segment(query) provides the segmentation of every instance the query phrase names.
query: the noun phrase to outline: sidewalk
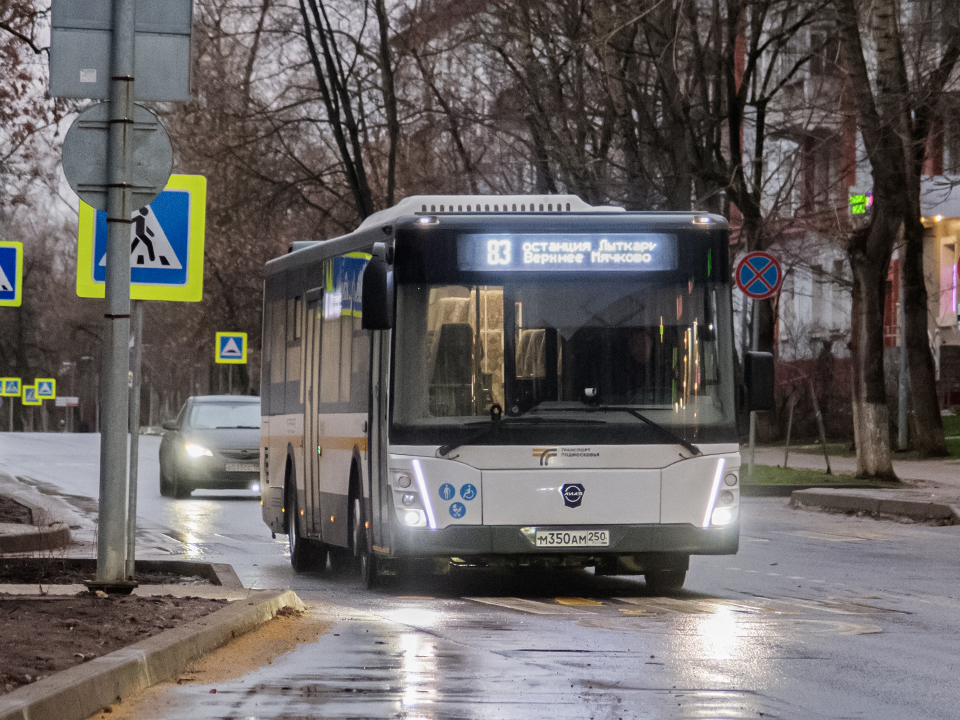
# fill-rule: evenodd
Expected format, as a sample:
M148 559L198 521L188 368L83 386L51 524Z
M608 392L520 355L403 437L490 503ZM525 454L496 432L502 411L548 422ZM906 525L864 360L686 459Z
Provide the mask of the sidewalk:
M122 697L135 694L153 685L173 678L192 662L271 619L283 608L304 609L303 603L293 591L247 590L229 565L178 561L145 561L150 569L202 576L211 580L211 585L140 585L133 594L139 596L191 596L229 600L226 606L203 617L71 668L53 674L0 696L0 720L85 720ZM71 546L71 533L84 537L89 530L77 512L62 498L45 494L0 472L0 494L31 509L35 523L28 525L0 522L0 557L54 552ZM45 591L50 596L71 596L87 590L84 585L47 585ZM0 595L36 595L38 586L0 584ZM66 562L94 562L63 555Z
M905 484L904 489L881 489L819 488L794 491L791 496L791 505L798 508L811 507L837 512L862 513L877 517L889 517L944 524L960 524L960 459L899 461L895 459L893 463L895 473ZM811 454L792 451L788 459L788 467L826 471L826 463L822 454ZM755 462L760 465L783 466L784 454L782 448L765 447L756 449ZM852 474L856 472L856 458L830 457L831 472Z

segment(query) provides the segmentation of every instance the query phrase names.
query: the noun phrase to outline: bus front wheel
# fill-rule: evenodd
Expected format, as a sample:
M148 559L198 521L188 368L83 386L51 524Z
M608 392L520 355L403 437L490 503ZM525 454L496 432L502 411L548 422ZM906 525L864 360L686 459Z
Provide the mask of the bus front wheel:
M661 569L647 572L644 575L647 587L656 594L661 594L675 592L681 589L685 583L686 570L678 569Z

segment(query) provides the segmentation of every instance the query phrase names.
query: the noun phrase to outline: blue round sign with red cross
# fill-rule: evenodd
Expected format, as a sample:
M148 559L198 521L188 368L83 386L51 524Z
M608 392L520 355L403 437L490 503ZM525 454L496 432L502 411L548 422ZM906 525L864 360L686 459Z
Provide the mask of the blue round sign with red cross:
M783 276L782 270L778 260L768 253L757 251L748 254L741 260L736 269L736 282L739 288L749 297L760 300L768 298L776 294L779 289Z

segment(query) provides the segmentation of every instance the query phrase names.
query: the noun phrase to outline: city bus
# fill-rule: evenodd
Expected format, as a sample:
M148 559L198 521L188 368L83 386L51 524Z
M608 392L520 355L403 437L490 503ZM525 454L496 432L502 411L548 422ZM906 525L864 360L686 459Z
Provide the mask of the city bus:
M735 554L738 550L740 469L738 416L773 404L773 360L767 353L745 353L742 364L735 362L728 224L722 216L690 212L635 212L589 205L576 196L416 196L371 216L350 234L324 241L294 243L289 253L265 264L262 364L261 499L263 519L272 531L287 536L294 570L358 570L369 588L388 576L470 566L593 568L596 575L643 574L649 587L665 591L683 586L691 555Z

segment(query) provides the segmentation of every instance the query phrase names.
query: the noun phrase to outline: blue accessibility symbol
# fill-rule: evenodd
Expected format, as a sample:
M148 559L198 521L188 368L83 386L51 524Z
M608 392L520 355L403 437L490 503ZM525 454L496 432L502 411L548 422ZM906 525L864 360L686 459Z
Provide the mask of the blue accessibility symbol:
M476 498L477 494L477 490L475 486L469 483L463 485L460 489L460 494L463 499L468 501Z
M449 483L445 483L439 487L439 491L440 497L444 500L450 500L456 495L456 491L453 485Z
M456 519L459 519L464 517L466 513L466 506L459 502L454 502L456 503L451 504L449 511L451 516Z

